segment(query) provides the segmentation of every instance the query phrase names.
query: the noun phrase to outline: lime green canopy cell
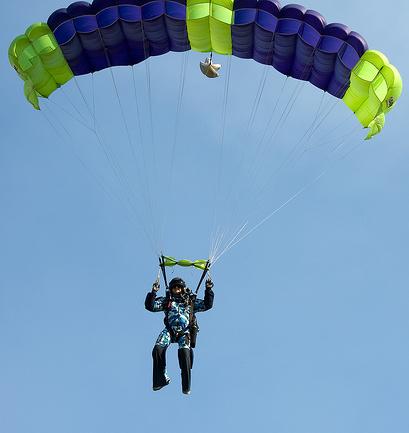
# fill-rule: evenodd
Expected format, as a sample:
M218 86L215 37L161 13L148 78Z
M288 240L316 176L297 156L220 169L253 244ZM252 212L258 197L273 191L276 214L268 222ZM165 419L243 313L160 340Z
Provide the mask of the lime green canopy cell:
M367 139L380 132L385 124L385 114L391 110L402 93L402 80L398 71L394 66L390 64L386 56L379 51L369 50L364 53L351 73L350 82L350 86L344 95L343 100L348 107L353 111L360 122L365 127L370 128Z
M12 65L24 82L24 92L27 99L35 109L40 109L38 96L47 97L59 87L69 81L74 76L63 55L61 50L52 32L46 23L36 23L29 27L23 36L21 35L14 39L9 48L9 60Z
M228 55L232 55L232 45L231 26L233 23L233 10L234 0L187 0L186 21L189 39L192 50L200 52L208 52L212 51L221 54Z

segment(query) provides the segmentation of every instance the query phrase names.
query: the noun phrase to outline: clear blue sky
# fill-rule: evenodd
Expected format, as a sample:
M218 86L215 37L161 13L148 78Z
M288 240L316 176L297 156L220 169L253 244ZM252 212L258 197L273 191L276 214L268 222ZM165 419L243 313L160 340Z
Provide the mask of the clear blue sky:
M361 130L341 150L359 147L346 158L330 166L326 174L225 255L214 267L215 308L199 317L201 328L193 373L193 393L188 397L181 394L175 347L167 351L171 386L158 393L151 392L151 349L162 326L162 316L144 311L143 300L157 274L157 259L146 237L126 209L126 186L119 186L94 136L59 108L74 112L67 97L89 122L90 118L72 82L46 102L44 112L56 127L57 135L41 113L36 112L25 102L21 82L9 65L6 53L11 40L33 22L45 20L51 11L66 4L61 0L27 1L3 4L1 42L2 90L0 164L0 429L1 433L101 433L193 429L198 433L218 432L231 433L409 433L409 265L408 145L405 139L408 107L405 91L388 119L383 135L363 143ZM242 174L283 84L282 76L270 69L254 124L246 137L246 127L264 68L255 62L232 59L223 155L219 154L224 92L228 70L226 58L216 57L224 65L222 79L206 80L198 71L199 53L189 54L178 129L173 182L168 177L183 54L169 54L150 61L154 146L150 146L149 108L144 64L135 69L147 163L135 170L110 74L105 71L95 76L97 120L101 135L112 149L139 197L135 202L144 230L155 230L154 240L167 254L193 259L207 256L214 214L223 227L235 227L252 209L254 178ZM330 21L345 23L366 37L370 47L385 52L406 79L409 69L407 53L409 6L407 2L309 0L305 5L322 13ZM327 168L328 142L318 137L339 137L357 124L340 103L307 145L319 145L284 170L269 184L249 221L250 228ZM260 160L261 179L284 159L288 151L310 125L322 98L319 90L304 84L293 107L274 144ZM137 141L137 126L130 68L114 71L133 144ZM77 80L90 105L92 97L90 76ZM290 98L298 82L286 82L282 102ZM199 272L182 269L181 274L193 286ZM140 195L146 179L151 198ZM321 107L328 111L333 101L326 96ZM162 217L167 217L163 236L159 235ZM150 219L149 205L156 214L155 222ZM240 153L245 152L244 165L239 164ZM233 194L224 197L233 181Z

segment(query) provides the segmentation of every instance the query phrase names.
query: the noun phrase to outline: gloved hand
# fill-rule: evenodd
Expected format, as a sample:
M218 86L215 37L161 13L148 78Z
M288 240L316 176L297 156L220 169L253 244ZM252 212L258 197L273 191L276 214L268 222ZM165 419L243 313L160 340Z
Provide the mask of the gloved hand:
M210 290L211 289L214 287L214 283L212 281L210 277L206 279L205 285L206 289Z
M160 287L160 283L158 278L153 284L152 287L152 291L156 293L158 290L159 292Z

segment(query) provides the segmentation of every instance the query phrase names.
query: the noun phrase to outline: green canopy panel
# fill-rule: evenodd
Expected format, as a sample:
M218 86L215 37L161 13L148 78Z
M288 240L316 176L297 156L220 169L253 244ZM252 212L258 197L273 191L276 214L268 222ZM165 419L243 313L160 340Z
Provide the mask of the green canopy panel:
M24 88L24 92L27 99L35 109L40 110L38 96L47 97L59 87L69 81L74 76L50 28L44 23L36 23L29 27L23 35L18 36L11 44L9 50L9 60L11 64L25 83Z
M371 50L367 50L362 56L351 72L350 85L343 98L346 105L353 111L360 122L366 128L370 128L367 140L381 131L385 123L385 114L391 110L396 103L402 92L402 80L398 70L394 66L390 64L387 57L379 51Z
M189 39L192 50L200 52L213 52L226 55L232 55L232 44L231 25L233 22L233 10L234 0L188 0L186 11L186 21Z

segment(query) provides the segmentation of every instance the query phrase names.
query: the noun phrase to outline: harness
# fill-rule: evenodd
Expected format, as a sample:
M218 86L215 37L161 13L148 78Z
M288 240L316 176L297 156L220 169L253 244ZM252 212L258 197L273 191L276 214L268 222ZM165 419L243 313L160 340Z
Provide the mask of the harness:
M169 331L172 343L178 342L184 335L190 343L191 347L195 347L196 336L198 331L197 319L194 313L194 305L196 296L192 294L188 294L186 299L180 301L180 303L184 303L185 307L189 307L189 324L187 330L176 332L174 330L170 325L169 320L169 313L172 307L172 300L168 294L166 297L165 302L165 306L164 310L165 314L164 323L167 330Z
M169 323L168 315L172 305L172 294L168 285L166 273L166 266L173 266L180 263L173 259L161 255L159 258L159 265L162 272L166 288L165 307L164 309L165 315L164 323L167 330L169 331L172 343L178 342L182 336L186 336L191 348L195 348L196 344L197 334L199 332L199 328L196 316L194 312L194 307L197 294L204 279L210 267L210 260L206 261L203 267L200 267L203 271L196 289L194 293L190 292L184 294L185 300L184 298L185 305L190 306L189 317L189 323L187 331L179 332L174 332ZM195 262L189 262L193 266L195 266ZM182 266L186 266L186 264L182 264ZM189 261L182 261L185 263Z

